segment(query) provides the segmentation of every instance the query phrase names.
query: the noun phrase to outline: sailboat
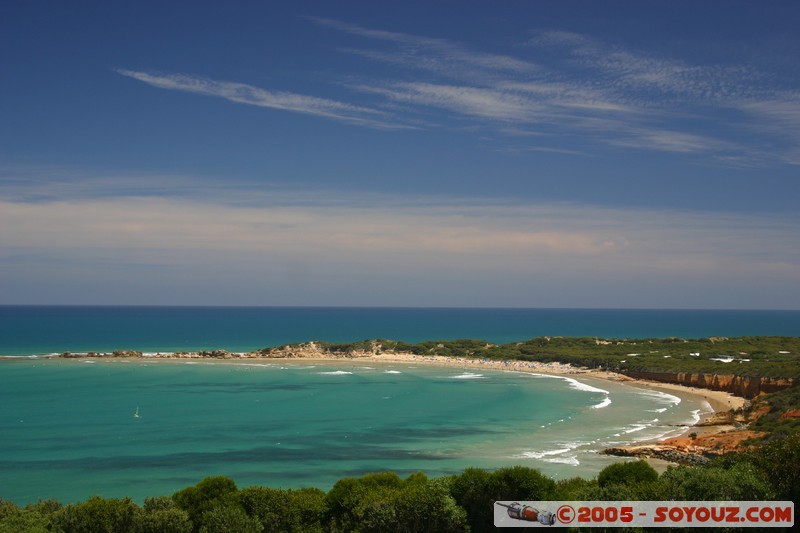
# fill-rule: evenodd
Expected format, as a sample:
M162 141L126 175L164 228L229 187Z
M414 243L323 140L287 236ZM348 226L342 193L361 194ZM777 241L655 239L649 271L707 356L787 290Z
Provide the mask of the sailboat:
M139 407L137 406L135 411L133 415L134 418L139 418Z

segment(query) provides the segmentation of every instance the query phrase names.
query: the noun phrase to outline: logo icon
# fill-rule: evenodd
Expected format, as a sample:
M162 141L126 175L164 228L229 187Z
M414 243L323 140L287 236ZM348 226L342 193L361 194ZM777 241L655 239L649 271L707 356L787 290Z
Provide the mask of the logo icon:
M552 526L555 522L556 516L552 513L548 511L541 511L535 508L515 502L509 505L498 502L496 504L506 508L508 516L513 519L531 522L537 522L543 525L548 525Z

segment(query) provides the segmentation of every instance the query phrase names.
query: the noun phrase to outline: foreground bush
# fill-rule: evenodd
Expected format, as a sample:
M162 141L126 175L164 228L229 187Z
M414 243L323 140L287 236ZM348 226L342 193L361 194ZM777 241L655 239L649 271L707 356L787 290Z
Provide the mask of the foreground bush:
M361 477L340 479L327 493L315 488L295 490L253 486L239 490L233 480L223 476L209 477L170 496L147 498L141 507L127 497L122 499L93 497L84 502L64 506L51 500L20 507L0 497L0 533L259 533L282 532L295 533L384 532L433 533L493 531L494 502L498 500L536 501L559 500L771 500L797 501L800 491L800 433L774 440L756 451L722 457L702 467L672 467L659 476L644 462L617 463L605 468L594 481L576 478L555 482L533 469L519 466L489 471L471 468L452 476L432 480L420 472L403 479L391 472L367 474Z

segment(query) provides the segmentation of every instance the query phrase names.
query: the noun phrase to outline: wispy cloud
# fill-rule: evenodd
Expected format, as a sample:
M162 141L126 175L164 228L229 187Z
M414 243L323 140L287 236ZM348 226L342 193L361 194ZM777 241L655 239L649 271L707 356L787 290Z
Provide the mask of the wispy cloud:
M660 130L653 128L634 128L629 129L627 136L620 136L608 140L609 144L624 147L648 149L679 153L703 153L728 151L733 152L737 146L730 143L697 134L682 131Z
M313 115L368 127L386 129L408 128L409 126L394 122L386 113L378 110L329 99L287 92L272 91L241 83L214 80L181 74L161 74L121 69L116 69L119 74L141 81L155 87L223 98L237 103Z
M755 128L760 130L767 135L770 141L779 143L782 149L782 154L786 162L796 165L800 165L800 92L786 92L775 93L769 97L741 101L738 107L752 118L755 124Z
M528 43L531 48L561 52L570 64L581 69L576 72L587 78L596 89L619 99L627 99L645 106L670 106L677 102L696 104L701 103L723 103L735 98L751 96L762 90L760 73L754 67L743 65L692 65L680 59L656 56L614 45L580 34L555 30L539 31ZM566 74L565 64L553 68Z
M224 98L239 103L313 115L361 126L384 129L471 126L507 139L506 148L518 149L522 142L532 149L566 154L563 139L573 138L586 147L661 151L726 165L787 163L800 165L800 122L795 111L800 105L797 89L775 89L766 76L750 65L695 65L684 59L659 56L576 33L554 30L537 31L534 37L513 48L513 55L476 50L451 40L369 28L333 19L309 18L316 25L354 37L357 42L338 50L374 62L396 66L391 76L376 77L368 71L345 74L337 82L354 93L351 102L265 89L241 83L212 80L195 76L123 70L117 72L156 87ZM742 132L753 134L743 143ZM513 132L524 132L523 141Z
M426 37L397 32L371 29L337 20L321 18L310 18L317 24L350 34L369 39L392 43L396 48L382 51L360 48L347 48L343 51L382 61L404 66L411 69L431 72L438 75L461 79L465 77L472 80L476 78L487 80L502 76L535 72L539 67L534 63L508 55L480 52L446 39Z
M717 115L732 110L750 111L775 105L774 90L769 87L762 73L748 65L693 65L679 59L651 55L617 45L613 46L584 35L561 31L541 31L526 44L540 61L523 60L498 54L484 54L442 39L433 39L398 33L376 31L336 21L316 21L329 27L368 39L384 41L397 45L395 49L359 52L366 58L393 63L464 82L460 85L436 80L411 82L386 80L380 83L358 85L356 89L383 95L391 100L446 110L459 116L502 122L526 123L541 132L585 138L587 131L594 142L621 147L687 154L704 154L718 161L766 160L776 156L728 137L724 127L719 127ZM771 117L772 135L783 138L786 145L778 154L785 162L794 163L797 144L791 112ZM675 116L688 117L705 132L678 129L672 122ZM736 124L737 128L758 130L758 123L744 121ZM798 104L794 96L786 104Z
M448 110L464 115L500 121L521 122L529 122L535 119L537 112L541 113L543 107L521 95L489 88L423 83L397 83L387 87L375 87L361 86L362 91L380 94L392 100Z

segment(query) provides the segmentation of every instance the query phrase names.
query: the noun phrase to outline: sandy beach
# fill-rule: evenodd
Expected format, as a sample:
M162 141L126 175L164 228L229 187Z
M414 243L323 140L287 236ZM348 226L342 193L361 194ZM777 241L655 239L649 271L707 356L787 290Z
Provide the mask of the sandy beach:
M635 386L667 392L679 392L703 398L710 404L715 413L725 412L745 407L746 400L726 392L666 383L654 382L630 378L624 375L612 372L582 369L573 367L569 364L555 363L546 363L519 361L504 361L482 360L436 356L421 356L410 354L379 354L358 359L376 361L400 363L426 364L461 368L480 369L506 370L544 374L578 376L588 377L628 383Z

